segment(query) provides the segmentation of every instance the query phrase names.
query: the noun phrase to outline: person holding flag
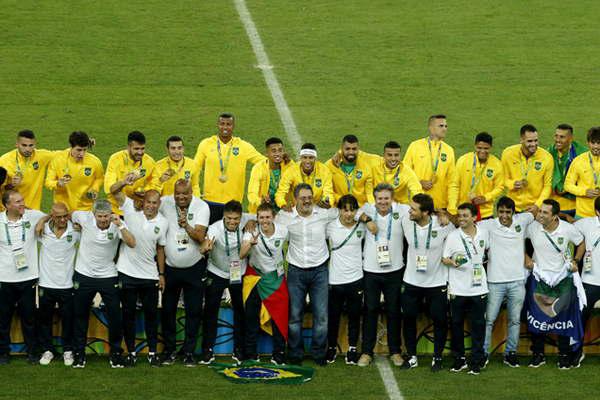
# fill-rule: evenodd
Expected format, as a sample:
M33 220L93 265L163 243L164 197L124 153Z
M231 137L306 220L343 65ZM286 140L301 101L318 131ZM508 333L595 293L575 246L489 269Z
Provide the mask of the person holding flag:
M152 189L156 190L163 196L168 196L173 194L175 181L182 179L190 181L194 197L200 197L199 178L200 172L196 163L193 159L189 158L184 155L185 148L182 137L176 136L170 136L166 142L167 156L158 161L155 165L151 178L151 185Z

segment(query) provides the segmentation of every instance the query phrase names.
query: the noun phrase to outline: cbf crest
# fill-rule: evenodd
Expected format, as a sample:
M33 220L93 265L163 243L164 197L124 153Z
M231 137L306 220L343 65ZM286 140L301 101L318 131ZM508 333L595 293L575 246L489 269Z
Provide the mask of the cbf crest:
M356 179L361 179L363 175L362 171L361 170L357 170L355 175Z
M493 178L494 172L492 169L488 169L487 168L486 173L487 178Z
M89 167L85 167L84 170L84 175L89 177L90 175L91 177L92 169Z
M536 171L540 171L542 167L542 162L538 161L537 161L534 163L534 167Z
M316 178L318 179L315 179L315 186L320 188L322 185L322 180L320 178Z
M238 156L239 154L239 147L233 147L232 150L232 152L234 156Z

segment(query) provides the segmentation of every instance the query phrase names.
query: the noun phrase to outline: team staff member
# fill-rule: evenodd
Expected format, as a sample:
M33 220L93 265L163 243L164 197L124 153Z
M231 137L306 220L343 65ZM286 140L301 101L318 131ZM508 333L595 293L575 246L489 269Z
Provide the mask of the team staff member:
M423 192L421 185L417 176L411 168L401 161L401 147L396 141L389 141L384 145L383 156L378 162L372 162L373 180L373 184L386 183L391 185L394 189L394 201L401 204L408 204L410 198L416 194ZM372 192L368 194L369 202L373 204L374 200Z
M27 348L28 362L38 364L39 358L36 354L36 341L34 325L36 304L35 295L35 289L38 277L38 267L37 244L34 232L35 225L45 214L36 210L26 210L23 196L16 191L8 190L2 194L2 203L7 211L0 213L0 268L0 365L9 363L10 343L10 331L12 319L15 309L19 311L23 337Z
M150 189L151 178L155 163L154 159L145 152L146 139L144 133L137 131L133 131L128 134L127 143L127 148L111 155L108 161L104 181L104 190L116 213L122 215L118 203L114 198L111 191L112 186L116 183L123 180L128 175L133 176L136 180L131 184L123 187L123 193L127 196L141 202L143 198L145 190Z
M134 172L126 175L124 180L116 183L111 187L111 192L118 203L123 213L125 222L137 240L135 248L125 247L121 250L117 264L122 307L123 331L128 354L125 365L133 367L137 361L136 342L136 309L138 296L141 301L144 314L145 333L148 345L148 362L153 366L161 366L157 353L158 332L158 290L164 290L165 284L165 253L164 249L168 225L167 219L159 213L160 202L160 194L155 190L149 190L145 191L141 210L136 210L132 199L124 195L123 190L126 186L135 184L136 177Z
M573 160L565 181L565 190L570 193L576 195L576 217L592 217L595 215L594 210L594 200L600 196L600 126L590 128L587 134L587 142L590 150L580 155Z
M285 151L283 143L281 139L276 137L270 137L265 143L267 159L254 165L251 171L247 192L248 206L249 213L255 213L258 206L262 203L267 203L275 207L275 195L277 191L283 174L289 169L295 166L295 162L291 160L285 161Z
M151 179L152 179L151 187L159 192L163 196L173 195L174 184L177 180L182 179L190 181L192 188L194 197L200 197L199 177L200 172L196 163L193 159L189 158L184 155L185 148L182 137L177 136L171 136L166 140L167 156L160 160L155 164Z
M333 204L336 204L339 198L347 194L354 195L360 206L368 201L368 196L372 193L373 187L373 177L369 160L365 152L360 153L358 138L354 135L346 135L342 141L340 152L341 152L341 159L336 163L331 159L325 163L332 175L332 182L334 194Z
M503 166L500 160L491 153L493 137L489 134L483 131L475 137L475 151L467 153L457 160L455 173L449 186L449 197L448 212L455 216L457 212L457 205L466 202L472 202L478 209L480 218L489 218L493 216L493 210L494 202L504 190Z
M304 143L300 151L300 160L296 166L288 169L281 179L280 184L275 196L277 206L281 208L286 207L291 207L292 203L288 201L291 193L295 193L295 187L301 183L310 184L313 194L313 199L318 206L322 208L329 208L333 202L334 196L331 172L325 165L317 160L317 153L316 146L311 143Z
M504 185L508 191L507 195L515 201L517 212L526 211L535 212L541 205L543 200L549 198L552 190L552 175L554 167L554 162L551 155L545 150L538 147L538 131L533 125L527 124L520 128L520 144L505 148L501 158L504 171Z
M223 212L223 205L230 200L243 201L245 191L246 173L246 166L248 161L254 165L266 159L251 144L233 135L235 119L233 115L225 113L219 116L217 125L219 133L201 141L198 146L195 158L199 170L203 171L203 179L204 199L210 207L210 223L221 220Z
M453 148L444 141L448 127L445 115L432 115L428 121L428 137L416 140L409 145L404 158L404 164L413 170L416 174L420 181L423 192L430 195L433 199L436 207L444 209L447 207L448 199L448 186L453 177L454 171L455 157Z
M36 148L36 138L34 133L30 130L22 130L17 134L16 145L16 149L8 152L0 157L0 163L7 171L8 183L11 188L19 191L24 198L26 207L32 209L40 209L42 198L42 191L40 189L43 185L48 165L52 159L54 152Z
M64 203L54 203L49 215L41 219L37 224L35 230L37 238L41 245L39 255L39 290L38 331L39 345L43 352L40 361L40 365L47 365L54 359L54 348L52 344L52 335L54 308L58 303L62 326L61 330L64 366L72 366L74 360L73 353L73 321L74 317L73 284L73 277L76 249L76 245L80 239L80 234L69 220L69 213Z
M45 182L45 186L54 192L53 203L63 202L69 210L74 211L78 210L87 211L91 209L103 184L104 171L100 159L88 151L91 145L90 137L84 132L74 131L69 137L70 148L56 153L49 166Z
M116 255L120 239L130 248L136 247L136 240L118 216L112 213L112 206L107 200L99 199L94 202L93 211L76 211L72 213L72 222L81 225L81 239L76 258L75 272L73 276L74 300L74 340L75 360L72 368L85 368L86 364L85 348L87 343L87 336L90 306L96 294L100 293L106 308L108 324L110 351L109 363L112 368L120 368L124 366L121 354L122 326L117 268L113 260Z
M182 290L184 295L185 313L185 337L182 349L184 356L184 366L191 367L196 365L193 353L196 347L202 312L202 305L204 297L204 280L206 272L206 261L200 250L200 244L204 239L209 224L210 212L208 205L201 199L194 197L190 182L181 179L175 182L174 195L161 198L160 212L167 220L169 224L165 248L166 259L165 274L165 287L163 292L161 321L164 344L163 365L172 365L176 360L176 331L177 306Z

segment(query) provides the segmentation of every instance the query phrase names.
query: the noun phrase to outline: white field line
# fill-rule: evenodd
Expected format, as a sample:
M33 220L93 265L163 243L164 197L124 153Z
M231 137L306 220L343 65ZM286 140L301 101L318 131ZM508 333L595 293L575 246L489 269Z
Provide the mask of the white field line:
M395 378L391 367L388 361L385 357L380 356L376 356L375 361L386 390L390 400L402 400L404 399L399 389L397 382Z

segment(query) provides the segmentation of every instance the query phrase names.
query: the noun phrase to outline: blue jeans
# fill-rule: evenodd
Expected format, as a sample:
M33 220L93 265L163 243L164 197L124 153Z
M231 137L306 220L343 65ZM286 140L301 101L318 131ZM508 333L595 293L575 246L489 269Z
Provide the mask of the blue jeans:
M290 359L299 359L303 358L304 348L302 329L302 325L304 313L306 294L309 293L312 313L313 317L311 350L314 359L317 360L325 358L327 342L328 310L328 274L327 262L315 268L303 269L289 263L287 280L290 302L288 345L288 355Z
M507 304L508 330L505 350L505 354L517 351L520 333L520 316L524 301L526 290L523 280L501 283L488 283L488 287L489 291L486 314L486 330L484 346L484 351L487 355L489 351L494 323L498 316L502 304L505 299Z

